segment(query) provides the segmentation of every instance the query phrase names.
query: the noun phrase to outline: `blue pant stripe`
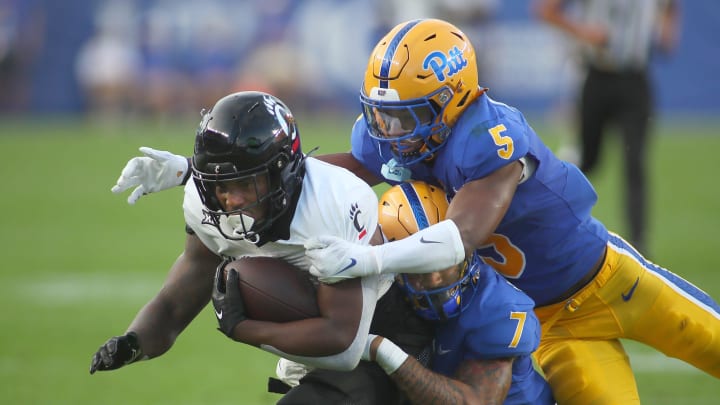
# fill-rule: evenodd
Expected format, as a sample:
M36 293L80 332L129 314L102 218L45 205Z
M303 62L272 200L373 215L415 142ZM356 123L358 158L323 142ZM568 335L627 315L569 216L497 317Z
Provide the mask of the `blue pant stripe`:
M642 265L647 270L656 275L668 285L682 295L713 313L715 317L720 319L720 305L711 297L706 293L688 281L664 268L657 265L644 258L633 246L616 234L610 233L609 243L614 246L615 249L632 257Z

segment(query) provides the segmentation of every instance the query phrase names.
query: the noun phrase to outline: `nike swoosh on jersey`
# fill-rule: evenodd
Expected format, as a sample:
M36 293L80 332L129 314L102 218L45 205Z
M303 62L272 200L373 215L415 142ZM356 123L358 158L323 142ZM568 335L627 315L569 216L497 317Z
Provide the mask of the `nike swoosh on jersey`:
M215 314L219 321L220 320L221 320L223 316L223 314L222 309L219 313L216 309Z
M357 264L357 260L353 258L351 258L349 264L336 273L337 274L339 274L349 269Z
M629 301L632 297L639 282L639 277L638 277L635 282L626 294L625 293L621 293L621 294L623 301Z
M443 350L442 345L439 345L437 349L437 354L442 355L444 355L449 353L453 350L451 349L444 349Z
M421 237L420 242L423 243L429 244L436 243L443 243L440 241L428 240L423 237L425 236Z

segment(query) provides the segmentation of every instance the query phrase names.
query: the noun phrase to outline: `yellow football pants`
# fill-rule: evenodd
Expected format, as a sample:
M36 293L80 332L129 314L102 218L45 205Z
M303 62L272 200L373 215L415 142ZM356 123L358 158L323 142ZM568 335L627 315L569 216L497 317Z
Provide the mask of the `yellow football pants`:
M558 405L630 405L641 404L628 357L619 339L626 338L647 344L668 356L682 360L720 379L720 306L704 292L676 275L646 260L617 235L611 234L606 257L595 279L566 302L535 308L543 327L543 336L535 356L551 386Z

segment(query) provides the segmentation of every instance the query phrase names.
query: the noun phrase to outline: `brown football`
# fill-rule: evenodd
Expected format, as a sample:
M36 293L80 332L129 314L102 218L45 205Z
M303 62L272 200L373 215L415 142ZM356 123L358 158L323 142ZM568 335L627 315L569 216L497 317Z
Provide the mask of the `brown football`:
M287 322L320 316L317 304L316 290L309 277L308 273L283 260L270 257L244 257L227 264L225 268L225 276L227 281L227 270L234 269L238 272L240 289L245 307L246 315L249 319L277 322Z

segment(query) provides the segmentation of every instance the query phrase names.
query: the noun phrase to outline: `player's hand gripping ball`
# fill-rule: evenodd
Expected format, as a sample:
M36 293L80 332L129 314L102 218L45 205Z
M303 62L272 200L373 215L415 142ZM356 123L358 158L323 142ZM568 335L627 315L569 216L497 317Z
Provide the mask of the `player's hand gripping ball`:
M229 263L225 267L225 280L227 280L227 272L231 269L235 269L239 277L238 283L245 309L245 314L248 319L277 322L288 322L321 316L317 304L316 290L308 273L283 260L269 257L244 257Z

